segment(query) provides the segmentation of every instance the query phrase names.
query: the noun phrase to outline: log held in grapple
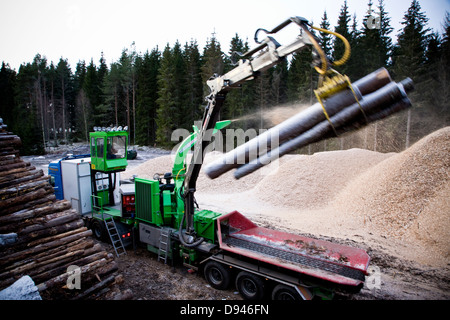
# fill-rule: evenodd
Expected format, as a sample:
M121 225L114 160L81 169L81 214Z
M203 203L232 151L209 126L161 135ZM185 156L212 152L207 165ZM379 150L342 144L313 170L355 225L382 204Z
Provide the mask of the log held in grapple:
M288 153L305 146L340 134L358 129L372 122L382 119L412 106L406 94L413 89L412 80L408 78L399 83L393 82L385 69L380 69L353 83L353 87L356 93L357 102L350 90L344 90L328 98L324 104L330 119L326 118L321 105L317 103L289 119L270 129L264 133L231 151L205 167L206 174L213 179L230 170L236 168L234 176L238 179L254 171ZM279 145L271 144L270 137L278 137ZM261 152L259 145L265 146L265 152ZM255 152L259 151L257 158L249 158L253 154L258 154Z

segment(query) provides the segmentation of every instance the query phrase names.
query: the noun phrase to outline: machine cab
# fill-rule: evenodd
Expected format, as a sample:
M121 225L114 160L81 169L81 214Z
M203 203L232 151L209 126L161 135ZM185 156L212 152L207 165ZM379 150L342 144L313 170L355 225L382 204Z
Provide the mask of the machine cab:
M90 133L91 169L91 187L93 199L93 210L102 212L107 209L109 215L114 215L121 216L121 212L120 207L121 203L120 188L120 172L125 170L127 166L127 154L128 132L120 127L118 128L101 128L95 127L93 132Z
M128 136L127 131L123 131L120 126L119 129L114 129L98 131L100 130L98 128L94 129L96 131L90 133L91 166L92 170L103 172L111 172L124 171L127 165L127 150Z

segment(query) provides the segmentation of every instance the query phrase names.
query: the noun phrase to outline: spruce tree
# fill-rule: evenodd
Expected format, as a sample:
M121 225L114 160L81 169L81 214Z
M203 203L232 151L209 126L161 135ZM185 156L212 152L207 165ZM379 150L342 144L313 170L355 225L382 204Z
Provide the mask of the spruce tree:
M148 50L142 57L138 56L136 60L137 92L136 118L137 123L136 132L136 144L141 145L154 145L156 138L156 115L157 105L156 101L158 97L158 87L157 80L160 64L161 53L159 52L158 48L154 48L149 54Z
M340 12L338 19L337 25L334 31L340 34L344 37L350 42L351 36L349 25L351 18L348 10L347 1L345 0ZM333 41L333 45L332 60L337 61L341 59L344 55L345 51L345 46L343 42L338 37L334 37ZM347 72L348 65L344 63L344 65L337 67L335 69L344 74Z
M323 32L319 32L318 36L319 42L319 44L323 50L326 56L329 58L331 57L332 49L332 35L328 33ZM327 30L330 30L330 23L325 9L320 25L320 28Z
M9 65L2 61L2 65L0 71L0 116L5 124L6 124L10 127L14 127L13 117L16 110L15 94L16 78L16 72L9 67Z
M157 116L157 133L156 137L157 141L160 145L168 147L175 144L171 140L172 131L183 127L187 129L187 124L184 120L186 110L185 109L186 88L185 65L180 45L178 40L172 50L168 43L162 55L160 71L158 77L158 97L157 101L158 105Z
M193 40L188 44L185 44L184 52L183 52L185 61L186 73L186 84L185 117L186 127L190 128L195 121L201 119L202 115L202 105L204 101L203 90L203 85L201 75L201 58L197 42Z
M234 119L242 116L243 114L248 112L252 107L253 103L250 103L254 91L252 88L253 83L245 83L239 88L233 89L227 94L227 98L223 107L222 106L221 114L223 119ZM225 68L224 72L228 72L237 66L233 63L238 63L239 55L243 54L248 51L248 43L244 43L237 33L231 40L229 50L225 60ZM240 126L243 124L237 124Z
M202 58L202 65L201 69L203 86L204 87L203 94L206 97L210 92L210 90L206 83L208 79L214 75L214 74L221 75L224 73L224 55L221 49L221 45L217 40L214 33L212 38L208 40L204 48Z
M287 76L287 94L289 102L295 102L308 103L312 101L314 95L313 91L316 85L313 79L316 72L312 67L312 50L308 47L299 52L293 54Z
M417 83L424 71L423 67L426 57L426 52L429 29L426 27L428 19L422 11L418 0L413 0L401 23L404 27L398 35L397 45L395 46L393 56L393 70L396 78L411 77Z
M399 137L399 145L407 148L414 142L425 134L430 133L430 124L426 123L429 118L430 110L426 102L424 93L427 89L426 51L429 38L427 23L428 19L422 11L418 0L413 0L410 6L404 16L402 24L404 27L398 35L397 45L394 47L392 72L394 79L398 81L406 77L412 78L415 85L415 90L408 95L412 102L413 108L408 110L406 114L406 119L402 119L401 115L390 120L399 119L395 127L394 136ZM401 139L402 136L406 138Z
M370 0L368 4L368 8L367 15L364 17L363 26L360 39L361 49L360 64L365 69L364 73L369 73L381 67L387 67L389 62L390 53L392 49L392 41L390 35L393 29L390 25L390 18L384 8L384 2L381 0L379 2L378 11L373 10L373 2ZM373 20L375 17L379 18L380 24L379 25L373 25Z

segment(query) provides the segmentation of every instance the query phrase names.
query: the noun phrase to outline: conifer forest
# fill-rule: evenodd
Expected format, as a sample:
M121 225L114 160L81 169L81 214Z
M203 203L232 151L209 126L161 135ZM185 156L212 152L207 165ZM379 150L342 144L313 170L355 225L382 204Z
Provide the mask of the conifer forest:
M188 43L180 43L176 40L162 48L150 48L145 52L136 52L133 44L123 50L119 59L108 65L102 53L99 61L69 61L63 58L56 62L48 61L43 53L37 53L31 62L21 64L17 71L13 69L3 60L0 71L0 116L11 131L22 138L21 155L44 154L49 147L89 140L88 136L93 127L128 126L130 144L170 148L179 141L171 141L171 133L180 127L191 130L194 122L201 119L209 90L205 83L214 73L223 74L233 68L232 58L233 52L243 53L255 46L236 34L228 44L219 43L213 33L202 49L194 39ZM352 53L348 62L337 70L354 81L381 67L387 68L395 81L409 77L414 80L415 90L409 95L414 107L352 134L320 143L300 152L362 148L384 152L399 152L429 133L450 124L450 14L441 22L442 30L434 30L427 27L428 19L417 0L412 1L401 22L402 29L397 32L391 26L391 20L382 0L369 0L368 4L381 13L378 28L368 28L367 17L350 16L350 9L344 0L337 22L329 21L326 10L315 25L341 34L350 41ZM276 107L314 104L316 100L313 90L317 88L318 75L312 64L312 49L306 49L295 55L291 59L268 70L254 80L229 93L220 115L221 119L246 119L233 122L233 127L261 129L265 126L261 114ZM326 55L335 61L341 57L344 49L341 41L325 33L315 32Z

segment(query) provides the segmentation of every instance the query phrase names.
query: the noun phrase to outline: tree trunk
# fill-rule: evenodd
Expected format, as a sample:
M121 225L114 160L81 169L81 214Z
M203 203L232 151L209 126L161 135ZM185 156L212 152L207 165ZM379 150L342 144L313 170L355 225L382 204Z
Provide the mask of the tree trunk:
M408 109L407 116L407 121L406 136L405 149L409 148L410 142L410 135L411 117L411 109Z

